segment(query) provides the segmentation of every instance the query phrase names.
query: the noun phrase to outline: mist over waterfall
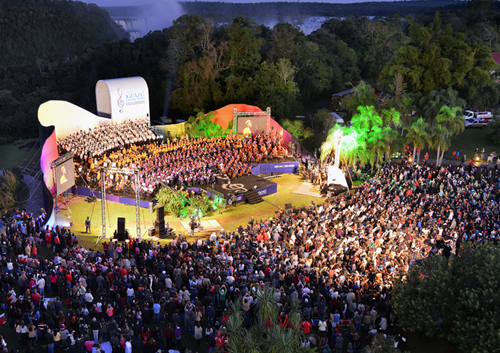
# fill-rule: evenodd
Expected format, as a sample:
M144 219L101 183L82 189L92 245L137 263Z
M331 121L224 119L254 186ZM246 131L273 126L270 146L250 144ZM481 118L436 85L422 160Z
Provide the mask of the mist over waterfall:
M171 26L174 20L184 14L184 12L180 4L174 0L165 0L149 3L139 0L135 0L134 5L124 6L106 6L104 7L108 12L113 20L122 27L129 35L131 41L143 36L151 31L160 30Z

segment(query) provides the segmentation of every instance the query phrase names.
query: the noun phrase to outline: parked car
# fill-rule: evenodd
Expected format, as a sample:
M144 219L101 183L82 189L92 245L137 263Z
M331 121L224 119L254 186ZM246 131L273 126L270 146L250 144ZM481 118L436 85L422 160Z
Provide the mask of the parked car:
M465 119L465 128L482 128L484 129L488 124L488 122L482 121L485 119L472 118L468 118L470 119Z
M492 117L493 119L493 114L491 112L487 111L479 111L465 110L463 115L464 119L478 118L479 119L487 120L489 121Z

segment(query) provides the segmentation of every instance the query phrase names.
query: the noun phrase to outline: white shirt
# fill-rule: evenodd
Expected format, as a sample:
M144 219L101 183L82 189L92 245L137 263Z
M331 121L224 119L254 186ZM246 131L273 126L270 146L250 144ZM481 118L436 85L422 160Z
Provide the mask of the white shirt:
M131 342L127 341L125 344L125 353L132 353L132 346Z
M92 303L94 298L93 297L91 293L89 292L87 292L84 297L85 297L85 301L88 303Z

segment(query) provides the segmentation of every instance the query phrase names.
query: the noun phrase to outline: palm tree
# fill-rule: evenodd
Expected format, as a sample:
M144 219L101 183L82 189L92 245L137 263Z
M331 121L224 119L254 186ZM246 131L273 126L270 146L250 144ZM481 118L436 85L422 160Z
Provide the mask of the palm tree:
M379 108L379 100L372 86L368 84L361 80L358 85L354 89L355 93L353 95L347 96L343 99L343 104L346 108L349 113L353 113L357 111L360 107L371 106L377 109Z
M429 125L421 116L419 119L411 125L404 128L407 132L405 138L407 142L413 144L413 160L415 164L415 158L417 148L423 148L426 144L430 142L430 137L427 131ZM416 162L418 165L418 159Z
M243 327L244 317L240 300L235 300L231 308L231 314L226 322L226 326L228 331L229 349L230 353L281 353L310 352L309 349L301 347L301 339L304 337L300 330L301 317L300 314L300 304L297 299L290 301L290 309L288 313L288 319L289 325L282 327L278 322L279 314L276 297L276 288L258 287L255 293L257 315L256 320L248 330ZM270 327L266 322L270 322Z
M457 106L452 108L445 105L441 107L438 115L434 119L437 125L441 125L447 131L438 147L442 147L442 151L440 155L438 149L438 158L435 165L440 165L443 157L446 150L451 144L451 136L458 134L464 130L465 126L465 122L461 114L461 108Z
M431 136L430 134L430 144L432 148L436 148L437 150L436 166L440 165L441 148L445 148L449 146L449 141L448 137L450 133L446 128L446 127L440 124L433 125Z

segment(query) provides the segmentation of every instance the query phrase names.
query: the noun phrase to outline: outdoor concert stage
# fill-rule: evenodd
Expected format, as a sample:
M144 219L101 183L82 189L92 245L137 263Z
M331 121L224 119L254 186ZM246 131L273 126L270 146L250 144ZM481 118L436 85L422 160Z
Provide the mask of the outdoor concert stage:
M227 178L219 177L214 189L218 192L222 193L227 200L228 192L234 193L237 192L237 202L244 202L244 198L243 193L257 186L257 192L262 196L277 193L277 184L273 183L271 178L268 180L261 176L264 175L275 176L281 173L293 173L297 172L298 166L298 162L286 161L288 162L258 164L252 165L252 174L234 179L229 183ZM106 194L107 201L131 205L135 205L135 200L133 196L125 195L115 195L111 192ZM88 197L93 195L100 199L102 194L99 192L94 192L89 188L75 185L74 190L76 194ZM141 197L140 207L145 208L149 208L151 198ZM196 187L187 187L187 189L191 189L198 193L200 191L200 187L207 191L207 186L198 186Z

